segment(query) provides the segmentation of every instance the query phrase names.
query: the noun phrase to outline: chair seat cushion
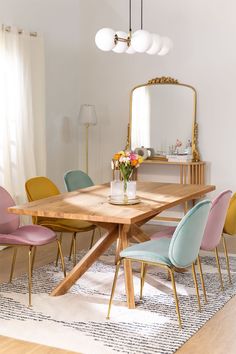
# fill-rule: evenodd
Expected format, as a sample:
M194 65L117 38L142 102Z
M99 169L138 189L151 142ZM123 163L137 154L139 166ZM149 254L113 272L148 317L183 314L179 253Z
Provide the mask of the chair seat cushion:
M54 218L38 217L37 220L37 224L40 225L46 226L55 231L64 232L75 232L88 231L93 230L96 226L88 222L79 220L62 219L58 218Z
M44 245L53 241L56 240L56 236L55 232L51 230L41 226L35 225L27 225L25 226L19 227L17 230L10 234L0 234L0 244L13 245L28 245L37 246Z
M170 227L166 227L165 229L154 234L150 236L151 241L152 240L159 239L164 237L166 238L170 238L172 237L174 232L176 228L177 227L171 226Z
M134 245L123 250L120 254L121 257L128 258L137 259L137 260L150 262L159 263L171 266L171 263L168 254L170 242L171 240L167 238L162 238L157 240L153 240L137 244Z

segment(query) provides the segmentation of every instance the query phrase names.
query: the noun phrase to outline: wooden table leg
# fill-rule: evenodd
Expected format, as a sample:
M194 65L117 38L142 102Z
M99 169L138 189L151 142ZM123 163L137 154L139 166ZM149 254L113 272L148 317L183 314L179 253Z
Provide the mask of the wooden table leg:
M114 224L110 227L110 231L100 238L88 252L80 261L71 271L52 292L50 295L53 296L57 296L65 294L71 287L90 267L94 263L110 246L118 237L118 228L116 224Z
M129 260L124 260L124 266L125 280L127 303L129 309L135 309L134 293L133 278L131 261ZM130 226L128 225L120 225L120 231L121 245L122 249L124 249L128 247L128 234Z
M149 235L144 232L141 228L134 224L131 226L131 230L130 233L132 238L139 242L151 241L150 240L150 239Z

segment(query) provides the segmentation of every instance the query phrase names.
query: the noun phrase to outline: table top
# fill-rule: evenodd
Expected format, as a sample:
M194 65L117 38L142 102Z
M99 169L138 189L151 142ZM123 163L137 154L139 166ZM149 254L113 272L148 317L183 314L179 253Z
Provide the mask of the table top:
M71 192L63 193L59 195L20 205L15 206L8 209L9 212L17 214L58 218L75 219L84 220L92 222L126 224L136 223L150 217L154 216L167 209L184 202L201 196L214 190L216 186L210 185L197 185L151 182L137 182L137 195L141 200L140 204L132 205L111 205L107 200L110 193L110 189L109 184L103 184Z

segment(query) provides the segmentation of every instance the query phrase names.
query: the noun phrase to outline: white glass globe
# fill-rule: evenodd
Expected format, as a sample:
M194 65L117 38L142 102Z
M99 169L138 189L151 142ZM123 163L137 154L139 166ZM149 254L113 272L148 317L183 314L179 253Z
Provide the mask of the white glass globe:
M132 46L131 44L126 51L127 54L135 54L136 52Z
M133 35L131 39L131 42L132 46L136 52L142 53L147 51L150 47L152 43L152 39L150 33L144 30L137 30Z
M108 51L112 50L115 46L114 38L115 36L115 32L113 29L109 28L101 28L96 34L95 38L95 42L97 46L100 50L107 51Z
M162 37L162 46L159 52L158 51L158 55L163 56L169 53L169 52L173 47L173 43L170 38L166 37Z
M147 50L147 54L152 55L156 54L161 50L162 44L162 40L161 36L160 36L157 34L151 34L152 39L152 43L151 47Z
M114 48L112 50L113 52L118 53L122 53L126 52L127 48L127 44L126 42L122 42L118 41ZM117 31L116 34L119 38L127 39L128 36L127 33L126 33L122 31Z

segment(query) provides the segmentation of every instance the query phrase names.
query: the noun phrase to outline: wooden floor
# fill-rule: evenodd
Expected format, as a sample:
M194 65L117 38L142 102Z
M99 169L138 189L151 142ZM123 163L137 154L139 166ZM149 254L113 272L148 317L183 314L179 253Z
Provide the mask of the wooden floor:
M234 297L215 316L203 326L201 330L188 341L176 354L190 354L194 353L201 354L236 354L236 297ZM21 341L6 337L0 336L0 353L15 354L26 354L30 353L37 354L68 354L72 352L44 346L37 344ZM39 267L54 260L56 251L56 244L51 244L46 246L38 248L35 267ZM1 282L8 280L12 249L4 249L0 254L0 276ZM19 276L27 271L27 250L22 248L19 252L17 259L15 276ZM89 234L84 234L79 237L78 247L87 247L89 240ZM65 235L64 238L63 245L64 255L68 254L70 243L70 236ZM153 226L148 226L146 231L149 232Z

